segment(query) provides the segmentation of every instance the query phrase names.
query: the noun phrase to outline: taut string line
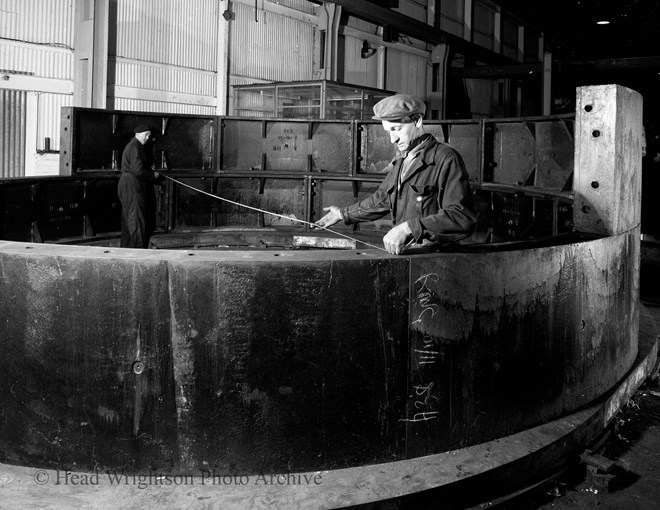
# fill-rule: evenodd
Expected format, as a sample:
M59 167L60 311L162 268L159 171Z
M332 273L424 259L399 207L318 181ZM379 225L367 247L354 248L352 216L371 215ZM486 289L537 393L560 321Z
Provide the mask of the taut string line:
M244 204L216 195L207 192L194 187L162 173L158 173L161 175L175 183L188 188L197 192L208 196L234 205L277 217L294 222L305 224L311 226L312 228L325 230L336 235L346 238L353 241L361 243L367 246L388 253L385 249L375 245L357 239L350 236L310 222L293 217L294 218L287 216Z

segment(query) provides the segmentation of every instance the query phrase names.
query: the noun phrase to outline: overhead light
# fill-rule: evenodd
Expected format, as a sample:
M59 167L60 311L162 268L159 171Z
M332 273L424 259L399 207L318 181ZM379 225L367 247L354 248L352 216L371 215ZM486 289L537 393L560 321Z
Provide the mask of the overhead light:
M610 24L610 21L606 20L602 20L595 22L599 25L606 25Z

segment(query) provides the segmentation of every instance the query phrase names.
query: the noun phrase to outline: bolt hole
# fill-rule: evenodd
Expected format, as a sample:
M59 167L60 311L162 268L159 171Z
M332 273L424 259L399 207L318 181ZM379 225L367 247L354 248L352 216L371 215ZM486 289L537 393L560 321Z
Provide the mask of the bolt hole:
M587 112L591 112L593 110L593 106L590 104L589 104L585 106L584 109Z
M105 251L102 253L108 254L112 252L109 250L103 250Z
M586 322L583 320L581 320L580 326L582 330L584 330L586 326Z
M595 130L592 132L592 136L596 138L600 136L601 134L602 133L598 130Z
M591 183L591 187L594 189L598 189L599 187L599 183L598 181L594 181Z
M188 256L194 256L197 254L193 253L188 253Z
M136 361L132 364L132 369L134 373L138 375L144 372L144 365L140 360Z

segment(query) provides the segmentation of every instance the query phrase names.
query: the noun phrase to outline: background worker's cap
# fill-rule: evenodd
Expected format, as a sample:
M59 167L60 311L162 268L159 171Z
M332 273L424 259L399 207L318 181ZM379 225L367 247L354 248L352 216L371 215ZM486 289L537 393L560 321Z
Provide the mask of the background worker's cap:
M146 124L141 124L137 126L136 126L133 131L135 134L140 133L146 132L147 131L151 131L151 128Z
M426 110L426 105L422 100L413 96L405 94L397 94L383 99L374 105L373 110L375 115L372 118L376 120L394 120L399 119L416 114L424 115Z

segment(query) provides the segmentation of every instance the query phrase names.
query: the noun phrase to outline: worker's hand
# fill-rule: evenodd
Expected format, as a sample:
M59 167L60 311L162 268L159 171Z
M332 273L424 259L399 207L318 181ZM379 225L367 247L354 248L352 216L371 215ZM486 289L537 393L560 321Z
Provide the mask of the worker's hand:
M342 220L341 209L335 206L330 206L322 209L325 211L329 211L320 219L313 225L322 228L327 228L337 223Z
M409 238L412 234L412 231L407 221L394 227L387 233L383 239L384 246L387 252L394 254L401 254Z
M154 179L158 179L160 175L161 174L157 171L154 171Z

